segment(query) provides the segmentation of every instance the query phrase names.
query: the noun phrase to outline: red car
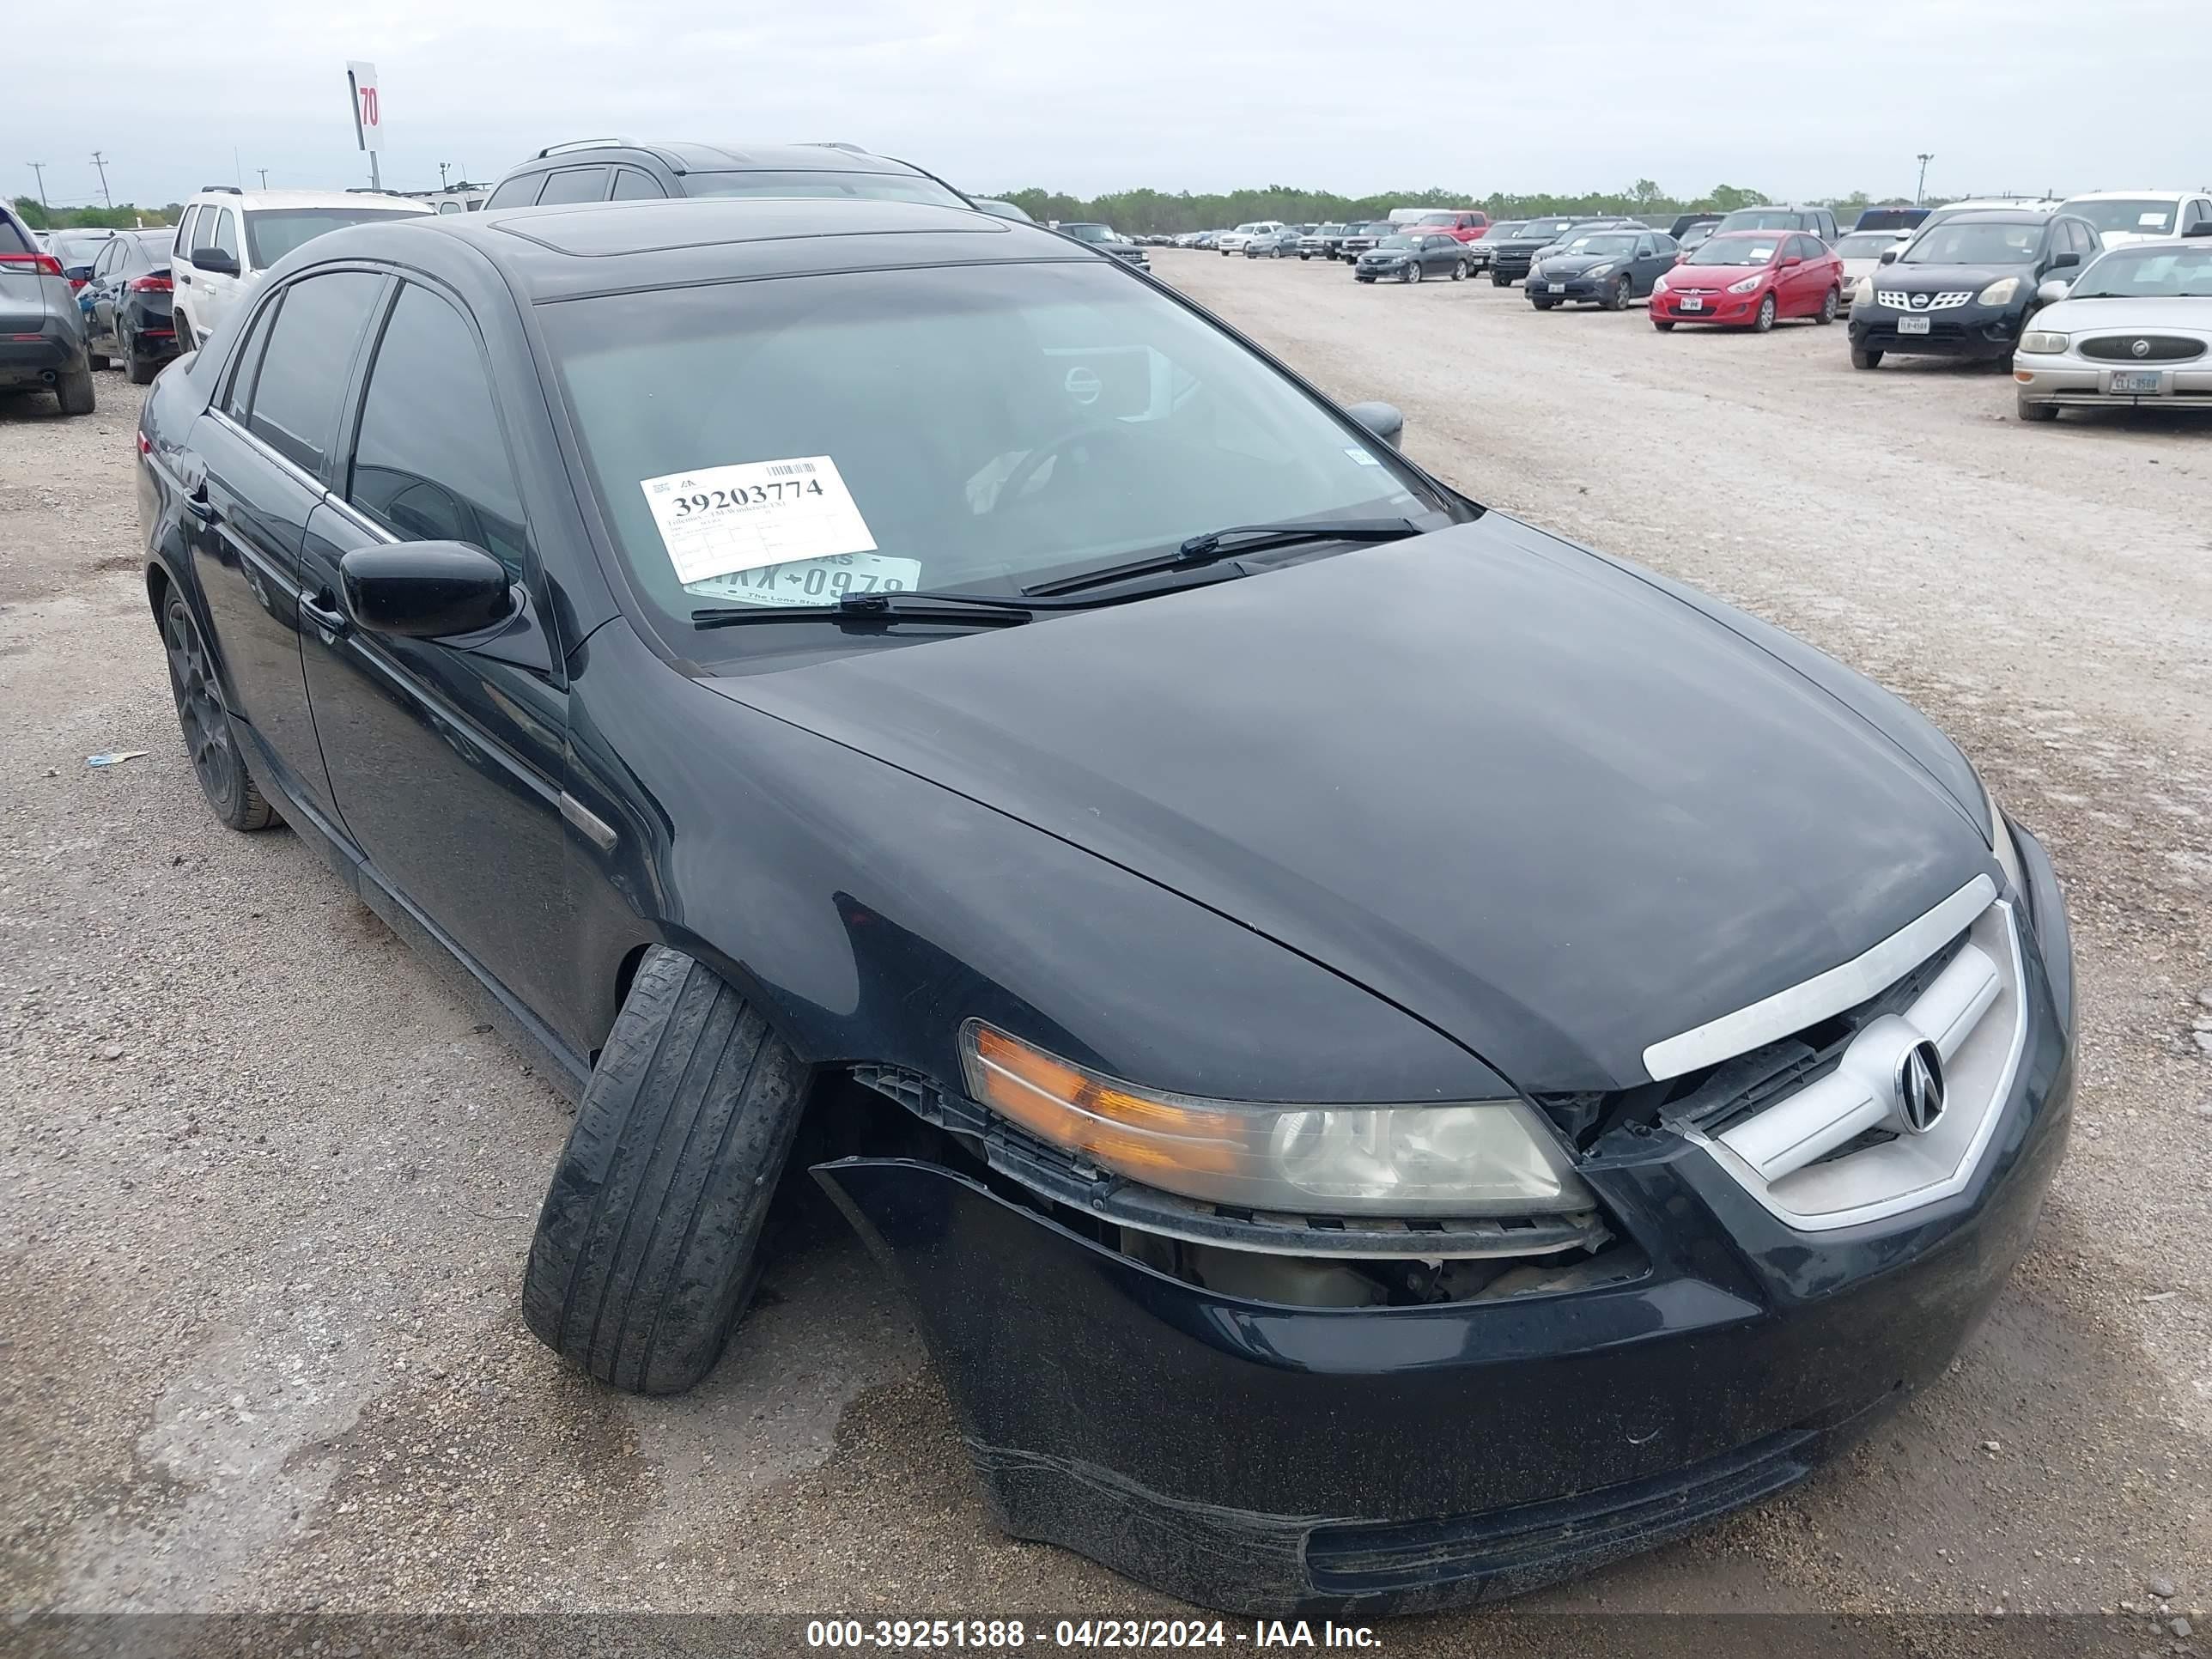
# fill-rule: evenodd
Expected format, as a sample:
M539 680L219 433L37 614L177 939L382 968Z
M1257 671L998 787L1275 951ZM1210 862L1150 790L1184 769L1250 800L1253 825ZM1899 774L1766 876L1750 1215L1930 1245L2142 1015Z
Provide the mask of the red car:
M1736 231L1717 234L1680 259L1654 289L1649 310L1653 326L1662 331L1671 331L1678 322L1709 323L1765 331L1780 318L1811 318L1823 325L1834 321L1840 309L1844 279L1841 258L1815 234L1792 231Z
M1491 222L1486 212L1472 210L1439 210L1424 214L1420 218L1399 227L1400 231L1448 234L1462 243L1472 242L1482 237L1490 227Z

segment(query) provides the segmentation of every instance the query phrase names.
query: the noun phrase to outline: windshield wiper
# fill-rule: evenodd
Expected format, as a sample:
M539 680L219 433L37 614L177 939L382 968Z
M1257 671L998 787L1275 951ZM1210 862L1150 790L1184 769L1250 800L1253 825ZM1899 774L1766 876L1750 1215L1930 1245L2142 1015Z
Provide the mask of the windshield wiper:
M835 604L784 606L736 606L696 609L689 614L694 627L703 629L767 622L830 622L843 624L879 624L892 622L933 622L982 627L1012 625L1030 623L1036 610L1047 608L1019 598L920 591L892 591L842 595Z
M1377 520L1293 520L1228 526L1185 539L1174 552L1064 578L1024 590L1025 599L1067 593L1164 571L1198 567L1249 553L1299 545L1338 541L1384 544L1424 533L1405 517Z

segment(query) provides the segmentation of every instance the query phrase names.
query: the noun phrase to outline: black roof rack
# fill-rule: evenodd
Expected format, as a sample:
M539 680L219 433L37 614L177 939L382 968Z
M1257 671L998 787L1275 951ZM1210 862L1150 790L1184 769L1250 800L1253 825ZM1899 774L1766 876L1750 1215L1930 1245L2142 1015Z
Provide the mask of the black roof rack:
M224 185L217 184L210 184L201 187L200 193L226 193L242 196L244 192L241 187L235 185Z

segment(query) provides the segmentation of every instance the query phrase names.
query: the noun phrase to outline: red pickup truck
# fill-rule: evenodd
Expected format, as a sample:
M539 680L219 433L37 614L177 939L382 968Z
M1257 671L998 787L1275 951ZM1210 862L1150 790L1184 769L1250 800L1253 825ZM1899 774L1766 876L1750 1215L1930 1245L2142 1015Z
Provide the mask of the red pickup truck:
M1419 218L1398 227L1402 231L1419 231L1424 234L1446 234L1464 244L1480 239L1490 227L1491 222L1486 212L1474 210L1440 210L1424 213Z

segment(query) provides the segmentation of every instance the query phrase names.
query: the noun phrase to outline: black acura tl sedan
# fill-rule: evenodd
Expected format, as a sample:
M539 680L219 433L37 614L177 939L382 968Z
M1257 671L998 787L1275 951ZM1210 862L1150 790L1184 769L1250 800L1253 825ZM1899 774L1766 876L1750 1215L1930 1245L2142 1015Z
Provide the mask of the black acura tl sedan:
M751 1295L770 1194L809 1167L912 1299L997 1522L1215 1608L1389 1611L1510 1593L1653 1543L1783 1489L1943 1369L2023 1253L2064 1142L2072 1094L2070 945L2051 866L1948 741L1904 703L1788 635L1665 578L1484 508L1399 454L1388 406L1340 410L1250 343L1125 264L1038 228L924 204L764 200L547 208L349 228L295 252L236 319L155 384L139 434L148 588L195 769L214 811L241 830L283 820L548 1059L581 1103L528 1251L524 1316L560 1355L617 1389L680 1391L711 1369Z

